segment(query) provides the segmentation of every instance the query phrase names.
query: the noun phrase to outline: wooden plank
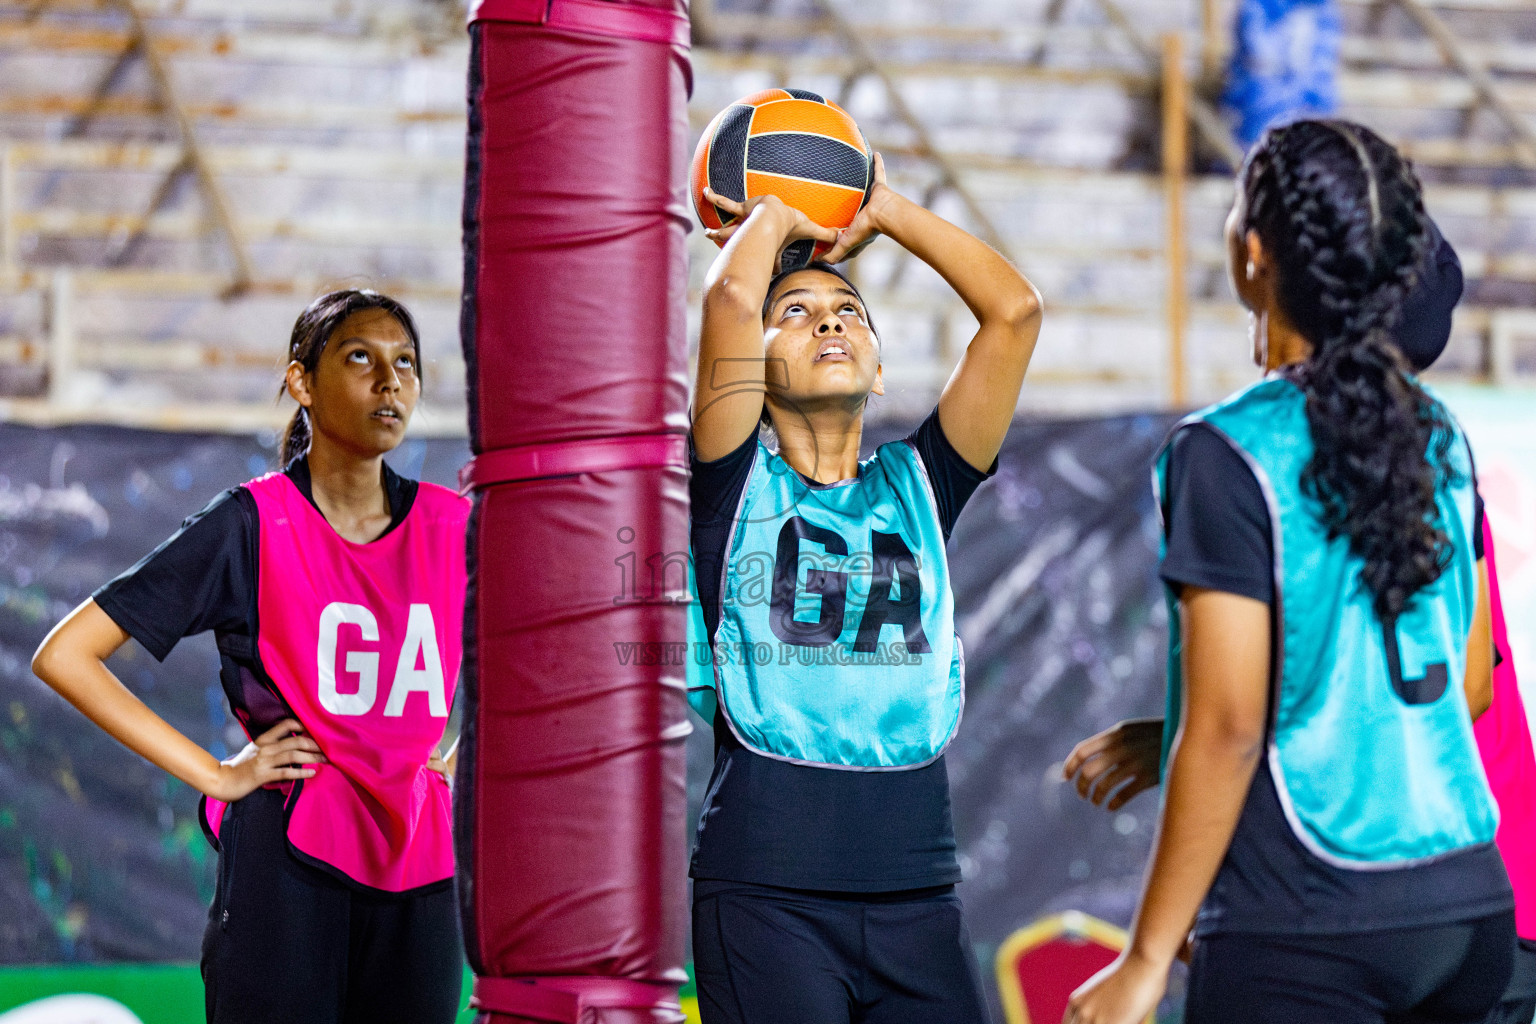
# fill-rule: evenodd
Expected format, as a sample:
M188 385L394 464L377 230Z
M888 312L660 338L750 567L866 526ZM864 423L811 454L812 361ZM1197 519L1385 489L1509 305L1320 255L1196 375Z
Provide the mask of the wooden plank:
M75 268L72 272L77 293L118 294L135 297L180 298L216 297L227 282L227 275L210 271L185 271ZM307 299L336 288L366 286L415 302L458 303L462 284L414 279L368 278L360 284L358 275L336 278L321 275L283 277L256 277L245 294L249 296L277 296ZM24 267L8 280L0 281L0 293L18 294L48 287L57 270Z
M1389 65L1410 69L1441 70L1445 65L1443 56L1433 41L1419 38L1388 38L1347 35L1341 41L1341 58L1346 65ZM1523 42L1500 40L1462 40L1462 47L1465 53L1491 71L1525 74L1536 72L1536 49Z
M141 338L115 337L80 337L76 339L71 361L73 367L93 369L142 370L161 372L182 372L216 369L255 369L273 373L275 383L287 360L274 352L250 352L232 348L228 343L185 340L148 341ZM50 347L24 336L2 336L0 340L0 362L15 365L40 365L48 360Z
M1519 166L1521 150L1516 144L1467 139L1444 138L1440 139L1398 139L1393 141L1401 152L1419 165L1458 168L1494 168Z
M413 223L387 219L388 210L381 210L377 219L300 216L293 218L234 217L232 223L244 238L263 241L292 240L319 247L334 246L421 247L451 249L458 246L462 234L457 224L434 221ZM197 211L147 216L136 213L96 213L53 206L42 210L16 213L14 220L18 231L57 237L91 238L143 234L148 237L184 241L207 237L207 227Z
M295 98L220 102L187 101L185 111L194 122L237 123L255 128L289 127L362 131L411 125L432 125L458 129L465 120L460 106L407 109L396 107L307 101ZM1087 87L1102 85L1137 94L1151 93L1156 79L1150 74L1117 69L1036 67L979 59L883 61L902 82L930 79L985 79L1026 85ZM1341 98L1347 107L1462 110L1479 99L1474 85L1456 75L1388 72L1343 72L1339 79ZM782 55L701 52L694 55L702 71L721 76L766 71L791 77L838 77L847 71L847 58L831 55ZM76 118L92 109L91 97L73 94L19 93L0 93L0 118ZM161 112L153 100L134 96L107 96L95 108L96 119L159 119ZM1498 87L1512 110L1536 114L1536 85L1520 82L1499 82Z
M1514 88L1507 83L1495 83L1484 67L1466 53L1459 40L1445 22L1422 0L1395 0L1396 4L1431 38L1449 64L1455 68L1473 89L1479 101L1493 112L1511 131L1519 148L1522 167L1536 167L1536 130L1514 107L1511 96Z
M222 175L282 175L296 177L335 177L351 179L384 179L463 178L462 143L454 148L454 156L357 148L292 145L204 145L203 149L206 162ZM15 141L7 145L18 168L84 171L126 171L165 173L175 167L182 157L180 145L83 140Z
M222 175L284 175L298 177L363 179L367 180L462 179L462 146L454 146L452 156L354 148L323 148L319 146L254 144L239 146L205 146L205 158ZM78 140L9 143L18 170L117 171L166 173L180 160L180 146ZM1440 166L1502 166L1514 163L1514 150L1509 144L1476 140L1442 139L1397 139L1397 146L1418 163ZM990 170L1023 174L1050 173L1053 165L1005 154L946 150L946 156L965 170ZM871 143L888 156L920 156L918 149L872 130ZM719 111L697 106L689 111L696 128L701 128ZM1095 173L1091 168L1069 173Z
M1128 217L1144 208L1149 214L1163 187L1153 176L1040 173L1027 176L975 180L977 200L992 206L1015 197L1065 207L1096 205L1100 210L1123 206ZM240 219L240 228L252 241L291 241L322 249L328 246L405 246L450 251L458 247L457 229L434 221L413 224L383 219ZM194 214L166 215L147 222L136 215L91 214L69 209L52 209L18 214L13 221L19 231L57 237L110 239L142 229L148 237L191 242L202 237L203 226ZM1078 232L1061 235L1011 231L1003 235L1010 248L1032 259L1090 263L1096 260L1151 262L1164 258L1165 250L1157 245L1130 243ZM1536 220L1536 190L1495 190L1470 186L1439 186L1429 189L1428 204L1443 218L1517 220ZM205 275L123 270L112 281L145 281L144 291L203 292L212 278ZM1463 247L1463 259L1470 273L1481 277L1485 264L1500 278L1525 281L1533 276L1532 263L1518 253L1501 256L1489 266L1478 249ZM1225 182L1199 180L1185 191L1209 222L1225 203L1231 186ZM1186 249L1198 266L1219 266L1224 256L1218 237ZM252 286L261 291L290 290L287 285L255 280ZM447 280L429 283L433 289L448 292L455 287Z
M1112 68L1044 68L996 62L985 58L909 60L896 56L882 59L891 72L904 80L927 78L979 78L1026 83L1036 82L1075 85L1116 85L1131 92L1150 93L1156 82L1155 76ZM1452 70L1433 74L1389 70L1385 71L1344 71L1339 76L1340 97L1346 105L1448 109L1461 110L1479 97L1472 83ZM705 51L695 55L700 66L713 74L737 74L749 71L785 73L791 76L836 76L846 70L846 63L834 55L747 52L719 53ZM1536 113L1536 84L1502 80L1496 85L1514 109Z
M1436 10L1491 13L1510 13L1521 14L1529 12L1531 0L1421 0L1426 6ZM1378 0L1340 0L1345 6L1368 7L1374 4Z
M67 404L77 358L77 336L74 319L73 275L69 270L61 270L54 274L47 296L48 338L47 355L47 382L49 402L57 406Z
M20 254L16 218L18 199L16 177L16 155L13 147L7 144L0 147L0 274L10 277L16 273L19 266Z
M1168 366L1169 400L1173 408L1184 408L1188 398L1185 340L1188 319L1185 268L1184 186L1188 163L1188 136L1187 87L1183 73L1184 50L1181 37L1173 32L1162 37L1163 78L1162 97L1162 162L1166 209L1166 312L1169 336Z
M934 164L946 184L961 200L970 216L977 234L1007 258L1013 260L1006 242L994 223L990 214L976 199L932 137L928 126L909 105L892 74L858 33L857 27L846 18L840 6L841 0L820 0L822 8L837 26L844 45L850 50L857 61L883 85L888 103L897 116L913 133L927 160Z
M289 25L328 29L339 32L373 22L387 21L402 22L420 11L420 5L408 0L370 0L362 4L349 0L140 0L145 13L156 17L177 20L204 20L223 23ZM49 13L85 15L111 13L116 0L48 0Z
M407 125L438 125L463 131L466 115L461 106L415 109L386 106L313 102L297 98L289 100L272 100L243 103L225 102L188 102L183 109L193 120L237 123L253 128L276 127L331 128L363 131ZM0 93L0 117L66 118L79 115L91 107L91 98L77 95ZM115 96L102 100L96 112L96 118L161 118L158 103L147 97Z
M442 59L459 66L467 59L467 44L459 39L424 39L417 34L360 35L355 32L323 33L324 20L287 33L246 23L237 33L226 30L227 19L209 19L205 28L188 19L177 19L156 32L163 53L170 59L213 58L255 63L384 66L416 58ZM1116 55L1105 50L1111 36L1103 26L1019 24L984 26L925 21L860 24L860 34L868 40L890 46L919 45L930 52L935 46L993 51L963 55L1005 69L1049 39L1052 54L1091 58L1101 66ZM694 44L695 59L708 59L713 51L750 45L771 47L789 40L801 46L807 39L835 31L831 21L823 17L715 14L712 41ZM122 52L130 34L106 24L82 25L77 22L11 23L0 21L0 51ZM1406 38L1375 38L1350 35L1341 40L1345 63L1383 63L1432 69L1443 65L1434 43ZM1464 51L1491 70L1536 72L1536 49L1514 40L1463 40ZM1225 26L1214 21L1215 35L1206 34L1212 0L1201 0L1202 29L1186 33L1186 47L1198 45L1205 60L1212 49L1219 63L1225 57ZM1529 0L1517 0L1510 9L1529 9Z
M1215 82L1219 78L1228 46L1229 29L1220 16L1218 0L1200 0L1200 73L1202 81Z
M1013 56L915 59L881 55L881 63L904 80L985 78L1008 82L1072 85L1111 85L1138 91L1149 91L1155 81L1155 77L1145 72L1107 67L1073 67L1026 65ZM698 52L693 56L699 67L711 74L729 75L752 71L782 71L795 76L840 77L849 70L847 57L834 54L712 50Z
M1003 26L981 26L929 21L862 23L859 30L866 39L883 44L891 61L903 57L890 49L909 45L931 55L937 46L965 52L954 59L974 58L985 64L1017 61L1048 41L1049 51L1060 65L1079 66L1091 61L1102 67L1120 57L1135 57L1134 53L1115 54L1108 46L1113 36L1101 26L1020 24ZM803 46L805 40L832 32L833 25L825 18L763 15L716 14L718 28L709 44L695 44L694 57L708 59L715 51L758 47L770 51L787 46ZM1441 69L1444 61L1433 43L1420 38L1345 36L1341 42L1341 57L1346 64L1393 64L1412 68ZM1492 70L1523 72L1536 71L1536 48L1515 40L1463 40L1465 50ZM1213 0L1201 0L1202 29L1184 32L1186 49L1198 47L1205 61L1207 50L1214 50L1218 67L1226 60L1228 26L1216 19L1214 39L1206 35L1206 17L1217 17L1207 9ZM1530 0L1519 0L1529 9Z
M351 67L388 66L423 57L463 64L467 62L467 39L431 44L415 34L374 35L338 35L307 31L280 32L256 29L226 30L222 21L213 22L201 30L179 20L170 27L157 29L157 38L168 60L213 59L258 64L344 66ZM0 52L119 53L131 42L131 33L112 25L66 22L0 23Z
M294 412L289 404L169 404L145 406L106 402L79 408L60 408L36 399L0 399L0 422L11 422L37 426L57 426L75 424L104 424L165 431L230 434L253 434L268 430L282 430ZM414 416L407 430L407 438L452 438L466 436L468 416L463 408L434 406L428 415Z

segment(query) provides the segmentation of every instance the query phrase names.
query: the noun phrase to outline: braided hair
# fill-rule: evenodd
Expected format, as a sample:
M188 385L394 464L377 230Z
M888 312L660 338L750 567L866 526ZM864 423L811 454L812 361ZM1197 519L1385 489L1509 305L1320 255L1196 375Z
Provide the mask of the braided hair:
M1316 502L1330 537L1348 536L1351 551L1364 561L1363 581L1372 593L1374 610L1383 623L1393 623L1421 589L1435 581L1450 563L1451 547L1436 506L1436 489L1452 476L1447 457L1453 435L1447 411L1421 388L1389 333L1419 274L1430 236L1419 181L1406 159L1368 128L1343 121L1302 120L1269 130L1251 152L1239 176L1247 208L1242 231L1255 231L1277 267L1277 299L1282 312L1312 345L1310 357L1290 375L1304 392L1314 454L1302 474L1303 493Z

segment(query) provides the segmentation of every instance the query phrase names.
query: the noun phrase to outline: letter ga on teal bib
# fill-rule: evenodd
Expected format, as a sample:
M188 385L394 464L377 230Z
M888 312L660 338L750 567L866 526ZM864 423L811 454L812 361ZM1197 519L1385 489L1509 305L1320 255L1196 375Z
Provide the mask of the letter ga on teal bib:
M963 658L954 629L944 539L930 482L917 451L905 441L882 445L852 479L825 486L810 485L781 458L761 444L734 521L722 582L722 613L712 649L718 704L738 740L758 754L806 765L853 770L902 770L925 766L941 754L955 734L963 708Z

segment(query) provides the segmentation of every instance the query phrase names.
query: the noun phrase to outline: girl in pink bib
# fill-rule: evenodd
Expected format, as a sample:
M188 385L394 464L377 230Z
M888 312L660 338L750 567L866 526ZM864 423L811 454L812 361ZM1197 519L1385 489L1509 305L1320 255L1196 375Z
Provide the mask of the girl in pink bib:
M1489 784L1501 812L1496 842L1503 856L1515 898L1515 920L1518 943L1514 974L1505 996L1484 1024L1529 1024L1536 1009L1536 755L1518 683L1501 600L1492 532L1485 518L1483 525L1484 545L1490 587L1494 662L1486 708L1475 720L1474 731Z
M36 673L121 742L204 794L204 824L220 855L218 885L202 947L208 1020L220 1024L255 1022L449 1024L459 1007L463 968L454 898L449 764L438 753L460 670L468 503L447 489L402 478L382 461L400 442L420 393L418 335L406 309L374 292L347 290L324 295L301 314L292 334L286 389L300 405L281 446L285 469L226 491L152 554L98 592L54 629L33 659ZM216 633L225 695L252 744L222 764L151 712L114 678L103 662L131 636L162 660L181 637L209 630Z

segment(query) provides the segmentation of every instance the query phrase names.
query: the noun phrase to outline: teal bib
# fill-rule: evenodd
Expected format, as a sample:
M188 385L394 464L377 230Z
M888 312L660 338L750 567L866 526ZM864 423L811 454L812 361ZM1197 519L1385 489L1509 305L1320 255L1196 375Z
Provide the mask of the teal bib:
M1493 840L1498 817L1479 758L1463 689L1467 640L1476 601L1476 569L1472 534L1474 514L1470 454L1458 429L1451 450L1452 480L1437 491L1438 518L1450 537L1453 559L1440 578L1419 593L1392 627L1383 627L1361 576L1363 561L1350 552L1347 537L1330 538L1301 485L1302 471L1314 453L1302 391L1287 380L1273 376L1184 421L1210 425L1242 456L1257 477L1269 508L1275 553L1277 653L1273 670L1268 758L1282 806L1295 835L1313 854L1336 866L1365 870L1403 867ZM1164 759L1178 727L1182 698L1179 603L1170 590L1169 680ZM1154 471L1159 494L1165 492L1168 449L1165 445Z
M722 610L713 645L713 681L718 707L736 737L754 753L811 766L867 771L913 769L933 762L950 743L962 715L963 659L954 627L944 539L932 489L917 451L905 441L882 445L852 479L824 486L810 484L761 442L737 511L722 575ZM696 697L696 708L714 710Z
M693 558L691 549L687 572L689 606L687 625L687 654L685 674L689 704L704 721L713 726L717 709L713 676L713 661L710 653L707 629L698 592Z

